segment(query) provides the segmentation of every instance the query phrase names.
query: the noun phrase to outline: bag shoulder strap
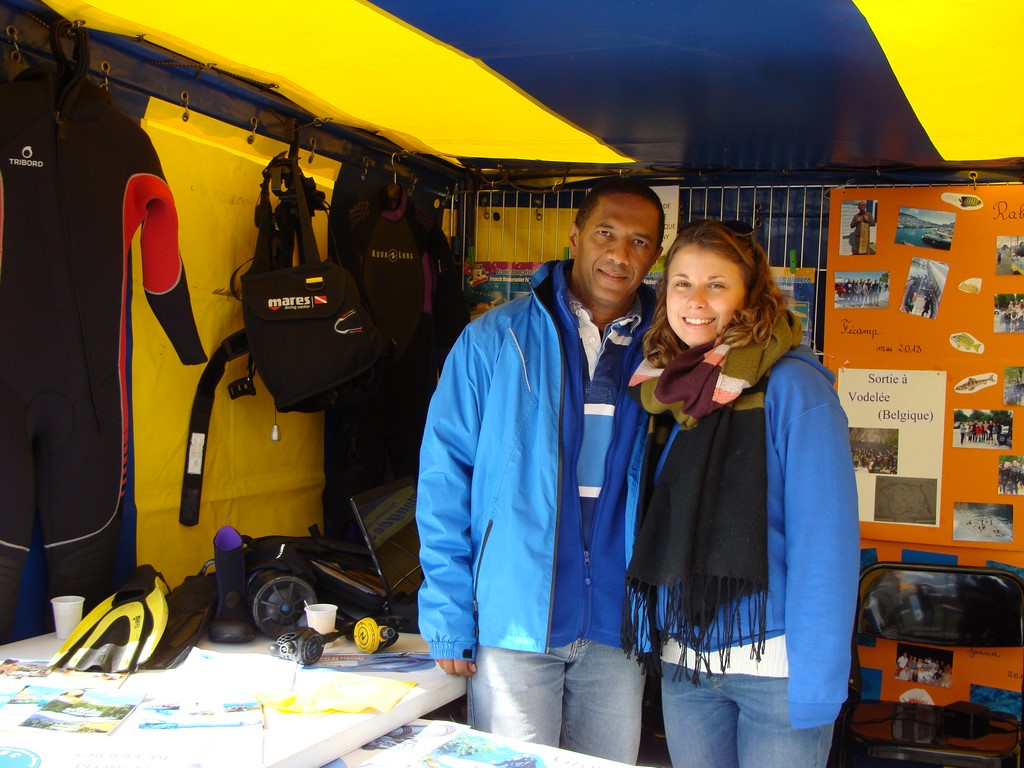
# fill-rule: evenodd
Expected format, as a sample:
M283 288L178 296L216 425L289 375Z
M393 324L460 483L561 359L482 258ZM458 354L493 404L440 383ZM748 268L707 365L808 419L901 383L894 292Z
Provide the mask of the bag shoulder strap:
M277 155L264 170L254 218L258 233L252 265L249 272L255 274L293 266L292 252L297 243L300 264L321 263L312 224L313 211L324 208L324 197L317 189L312 179L303 175L299 165L296 141L288 152ZM271 206L271 191L279 200L276 210Z

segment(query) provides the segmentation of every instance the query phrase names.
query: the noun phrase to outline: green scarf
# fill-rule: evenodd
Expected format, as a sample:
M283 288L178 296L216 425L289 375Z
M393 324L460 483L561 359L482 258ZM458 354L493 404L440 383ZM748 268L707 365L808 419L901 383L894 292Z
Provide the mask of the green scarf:
M697 683L701 669L711 675L711 643L718 638L720 670L728 665L729 647L750 640L753 657L759 659L765 640L767 585L767 489L764 396L771 367L801 340L800 320L789 312L776 325L767 344L736 347L713 343L685 350L661 371L643 363L630 381L631 392L656 420L669 413L680 426L655 483L644 486L649 498L641 519L628 572L622 646L637 656L651 674L659 674L662 639L674 638L684 649L677 671L677 678L690 668ZM747 598L748 632L741 634L737 624L742 598ZM644 473L651 476L660 456L649 450ZM657 620L659 590L663 592L659 634ZM693 649L697 659L689 662L687 649Z

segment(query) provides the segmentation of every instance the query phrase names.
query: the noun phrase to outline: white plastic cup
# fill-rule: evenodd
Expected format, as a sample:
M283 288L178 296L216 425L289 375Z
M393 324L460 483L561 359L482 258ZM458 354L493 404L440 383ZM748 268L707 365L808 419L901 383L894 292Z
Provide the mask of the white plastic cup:
M326 603L319 603L315 604L306 604L305 611L308 626L321 634L325 634L335 631L336 618L338 609L337 605Z
M54 597L51 601L53 611L56 635L58 639L66 639L82 620L84 601L84 597L67 595Z

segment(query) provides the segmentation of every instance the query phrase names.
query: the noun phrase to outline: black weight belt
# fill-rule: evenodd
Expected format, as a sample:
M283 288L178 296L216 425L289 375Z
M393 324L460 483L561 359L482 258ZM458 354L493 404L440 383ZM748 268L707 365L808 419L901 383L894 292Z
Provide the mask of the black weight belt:
M203 480L203 475L211 414L217 387L224 374L227 363L250 351L245 329L241 329L228 336L211 355L198 383L191 411L178 523L191 527L198 523ZM229 388L232 399L253 392L251 378L245 378L231 384Z

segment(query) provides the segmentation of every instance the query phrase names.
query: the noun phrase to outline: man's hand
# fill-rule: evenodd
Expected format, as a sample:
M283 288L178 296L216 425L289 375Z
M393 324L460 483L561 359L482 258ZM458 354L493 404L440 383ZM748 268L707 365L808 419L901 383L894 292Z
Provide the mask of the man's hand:
M465 677L470 677L477 671L475 662L459 659L436 659L437 663L446 674Z

